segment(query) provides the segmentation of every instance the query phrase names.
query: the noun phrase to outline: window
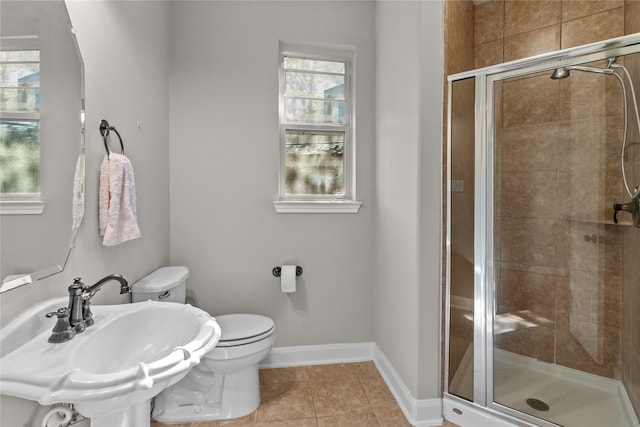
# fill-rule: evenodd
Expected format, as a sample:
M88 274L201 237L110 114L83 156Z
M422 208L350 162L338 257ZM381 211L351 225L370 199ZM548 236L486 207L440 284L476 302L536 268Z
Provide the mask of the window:
M353 130L353 103L351 87L351 77L353 62L353 51L340 49L303 48L281 44L280 73L280 144L281 156L279 201L274 202L277 212L357 212L361 203L354 201L355 196Z
M40 52L36 49L11 49L11 40L3 41L3 49L0 54L0 194L3 204L3 213L41 213L44 205L40 200ZM6 202L16 203L19 209L12 212Z

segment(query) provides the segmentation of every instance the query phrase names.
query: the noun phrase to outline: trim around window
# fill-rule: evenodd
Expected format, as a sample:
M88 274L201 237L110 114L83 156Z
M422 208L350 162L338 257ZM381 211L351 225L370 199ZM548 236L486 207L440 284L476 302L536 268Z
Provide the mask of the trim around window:
M40 198L39 194L31 195L33 194L20 194L8 195L4 194L0 199L0 215L39 215L43 212L46 202Z
M273 201L277 213L350 213L348 214L358 213L359 209L363 202L348 200L282 200L280 201Z
M354 48L317 45L302 45L280 42L279 103L279 151L280 155L279 178L279 198L273 202L276 213L357 213L362 203L356 201L355 168L355 104L353 86L353 73L355 58ZM316 194L315 181L311 184L298 178L297 182L288 181L287 172L292 166L286 163L290 161L291 147L303 147L305 135L310 139L320 138L310 144L310 149L320 149L319 153L326 152L327 148L322 148L325 140L333 146L327 150L341 150L342 161L341 165L329 160L321 168L341 167L336 175L320 176L319 185L330 185L340 184L337 188L321 190ZM340 75L344 76L343 83L324 90L324 96L312 88L307 92L301 92L294 86L289 86L289 76L306 74L324 75L333 86L340 82ZM310 113L305 112L300 116L300 110L289 110L301 107L298 103L294 108L290 103L293 98L303 102L325 102L325 116L318 117L318 110L312 109ZM345 63L342 71L329 65L325 68L307 68L299 62L292 66L290 59L294 61L339 62ZM304 174L306 164L301 163L302 169L292 169ZM322 184L324 178L328 179L327 184ZM332 106L327 110L327 100ZM337 175L343 182L335 181ZM332 76L338 76L335 81ZM334 88L340 88L338 93ZM295 116L289 116L294 111Z

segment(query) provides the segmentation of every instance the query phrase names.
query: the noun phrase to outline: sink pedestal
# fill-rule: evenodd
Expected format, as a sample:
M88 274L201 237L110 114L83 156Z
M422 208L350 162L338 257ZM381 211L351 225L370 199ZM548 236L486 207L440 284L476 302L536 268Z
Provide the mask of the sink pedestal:
M90 427L131 427L150 426L150 399L130 406L123 410L125 411L113 413L109 415L101 416L90 418ZM82 414L82 405L76 405L76 409Z

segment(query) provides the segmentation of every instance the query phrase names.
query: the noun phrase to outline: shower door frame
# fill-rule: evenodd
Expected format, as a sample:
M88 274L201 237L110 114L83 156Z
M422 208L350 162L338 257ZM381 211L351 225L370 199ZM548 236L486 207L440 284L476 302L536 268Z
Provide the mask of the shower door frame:
M470 410L499 418L516 425L550 427L559 426L552 422L517 411L494 401L493 390L493 326L495 309L494 280L494 132L494 86L496 82L511 78L553 70L558 68L640 52L640 32L622 37L563 50L448 76L447 133L447 181L446 204L446 253L445 336L443 341L445 345L444 387L443 400L445 417L448 402L457 407L466 407ZM475 170L474 205L474 271L473 334L473 402L449 393L449 357L451 266L451 212L452 96L453 82L474 78L475 84L474 164Z

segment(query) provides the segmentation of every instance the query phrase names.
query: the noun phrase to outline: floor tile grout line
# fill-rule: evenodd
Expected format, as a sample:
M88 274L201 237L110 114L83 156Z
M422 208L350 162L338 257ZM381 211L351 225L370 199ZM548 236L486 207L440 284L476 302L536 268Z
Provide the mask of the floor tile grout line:
M316 407L316 402L312 391L309 391L311 399L313 411L314 419L316 426L318 426L318 417ZM312 381L309 374L309 367L305 367L304 372L305 370L307 381L312 382ZM313 388L313 384L307 387L309 387Z
M375 418L379 426L380 424L381 426L381 421L376 413L374 405L370 397L362 380L362 376L358 376L358 380L365 396L371 408L371 411Z
M370 367L362 364L339 364L343 366L337 370L322 371L321 369L315 370L314 375L310 375L311 371L310 367L305 367L301 370L303 374L294 372L284 376L265 374L261 381L261 385L284 383L305 384L310 395L313 413L306 417L298 418L298 417L279 420L284 423L290 423L304 418L317 427L319 426L321 421L333 418L360 416L371 416L379 426L384 426L383 421L386 415L380 415L375 406L374 401L378 387L377 381L379 377L379 372L376 368L373 372ZM368 408L367 412L353 412L330 414L319 416L317 412L317 403L312 390L319 383L333 382L337 380L336 373L341 378L349 377L357 380L356 384L360 386L359 393L364 393ZM244 421L240 424L228 424L236 426L255 426L265 422L271 422L275 420L258 420L258 410L254 414L253 418ZM184 427L210 427L226 425L225 421L221 421L201 424L197 423L183 424ZM346 366L349 368L346 372L340 373L340 369ZM155 427L171 427L171 425L159 424ZM367 385L371 389L367 393Z

